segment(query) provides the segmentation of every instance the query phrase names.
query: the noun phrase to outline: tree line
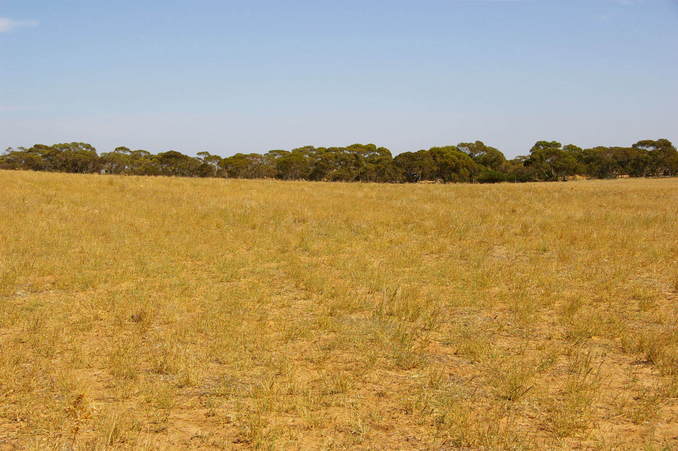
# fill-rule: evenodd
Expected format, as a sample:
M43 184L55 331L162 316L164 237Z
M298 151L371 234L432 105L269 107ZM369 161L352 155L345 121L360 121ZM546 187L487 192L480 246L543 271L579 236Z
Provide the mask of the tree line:
M201 151L194 157L172 150L155 154L145 151L119 147L112 151L99 154L92 145L78 142L49 145L37 144L29 148L21 147L8 149L0 157L0 169L13 169L57 172L198 177L253 178L273 178L287 180L412 183L425 181L479 183L549 181L566 180L574 175L596 178L637 177L661 177L678 175L678 151L668 139L640 141L629 147L596 147L584 149L574 145L564 145L555 141L538 141L527 155L508 160L500 150L478 141L399 154L394 157L388 149L371 144L356 144L345 147L302 147L291 150L273 150L266 153L238 153L227 158Z

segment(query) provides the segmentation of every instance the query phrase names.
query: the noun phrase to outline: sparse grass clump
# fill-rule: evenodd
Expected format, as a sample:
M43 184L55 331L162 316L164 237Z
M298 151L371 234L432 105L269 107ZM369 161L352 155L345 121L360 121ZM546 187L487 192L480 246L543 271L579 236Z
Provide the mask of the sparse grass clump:
M460 185L384 185L48 174L0 171L0 447L38 449L554 449L587 448L669 449L678 447L675 413L678 408L678 179L627 180L540 184Z

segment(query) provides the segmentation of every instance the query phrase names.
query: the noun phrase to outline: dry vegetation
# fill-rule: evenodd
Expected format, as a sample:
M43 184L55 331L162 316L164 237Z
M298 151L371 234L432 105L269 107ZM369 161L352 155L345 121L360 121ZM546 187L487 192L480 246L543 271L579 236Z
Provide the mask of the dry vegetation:
M512 185L386 185L72 175L0 171L0 449L165 449L210 448L320 449L589 448L668 449L678 447L678 179L631 180Z

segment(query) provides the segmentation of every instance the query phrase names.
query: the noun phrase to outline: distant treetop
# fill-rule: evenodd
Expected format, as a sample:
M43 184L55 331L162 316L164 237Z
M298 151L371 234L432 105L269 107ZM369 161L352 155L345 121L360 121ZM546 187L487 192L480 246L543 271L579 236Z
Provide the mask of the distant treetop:
M197 177L254 178L275 178L285 180L409 183L426 181L480 183L543 181L565 180L576 175L596 178L635 177L661 177L678 175L678 151L668 139L641 140L629 147L597 147L586 149L570 144L564 146L557 141L537 141L528 154L508 161L501 151L480 141L402 153L394 157L388 149L371 144L355 144L344 147L319 147L307 146L290 150L272 150L264 154L252 153L222 157L203 151L192 157L174 150L153 154L147 151L118 147L110 152L99 154L92 145L78 142L49 145L37 144L29 148L9 148L0 158L0 169L13 169L56 172Z

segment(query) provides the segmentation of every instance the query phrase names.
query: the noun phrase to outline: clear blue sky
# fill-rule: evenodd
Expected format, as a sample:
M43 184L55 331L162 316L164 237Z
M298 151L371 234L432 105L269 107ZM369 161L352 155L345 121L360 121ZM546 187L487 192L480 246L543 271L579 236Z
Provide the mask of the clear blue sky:
M90 142L103 152L120 145L157 152L172 149L191 154L204 150L223 155L311 145L323 146L373 142L399 152L478 139L502 149L509 156L527 153L535 140L548 139L585 146L630 144L640 139L665 137L678 142L678 0L211 0L0 0L0 147L76 141Z

